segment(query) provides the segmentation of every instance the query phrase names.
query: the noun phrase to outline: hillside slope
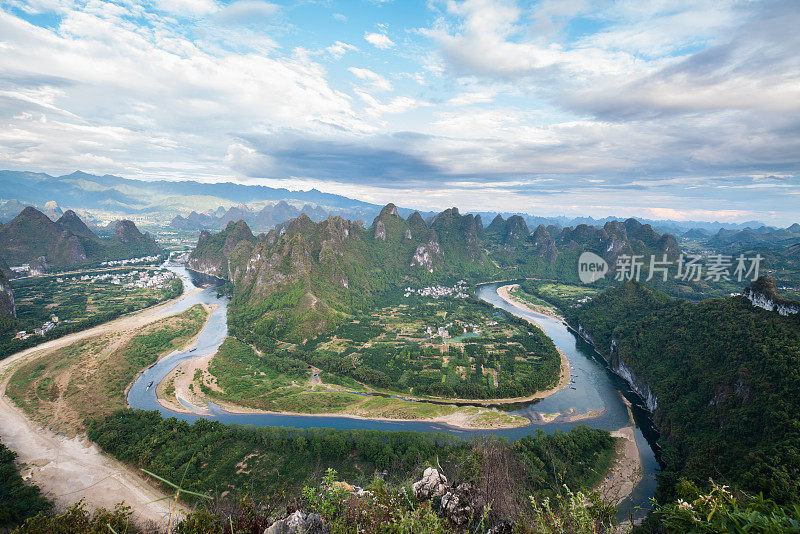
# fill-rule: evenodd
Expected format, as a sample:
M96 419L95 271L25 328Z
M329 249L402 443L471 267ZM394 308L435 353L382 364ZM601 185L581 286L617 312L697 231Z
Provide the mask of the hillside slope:
M619 373L631 380L655 410L655 420L662 436L666 466L661 475L661 497L672 497L675 482L681 477L686 477L704 486L710 478L755 493L761 492L780 503L797 502L800 498L800 354L800 314L781 315L777 310L763 309L742 296L711 300L695 304L670 298L642 284L628 283L621 287L605 292L583 307L571 310L569 320L580 328ZM771 284L761 281L753 285L756 291Z
M382 209L369 228L338 217L330 217L317 223L302 214L279 230L254 237L244 222L230 223L224 231L214 235L204 231L187 264L189 268L230 280L234 288L234 298L231 305L231 323L271 337L297 341L329 328L344 317L372 305L381 294L406 284L488 272L486 258L477 245L477 228L472 215L461 216L455 207L437 216L429 228L417 212L405 220L399 214L396 206L390 204Z
M22 212L9 222L0 226L0 257L6 263L12 265L35 262L47 267L64 268L91 262L160 254L161 250L149 234L141 234L132 221L117 221L115 228L115 237L108 239L99 238L72 210L66 211L57 221L53 221L40 211L32 207L26 207Z

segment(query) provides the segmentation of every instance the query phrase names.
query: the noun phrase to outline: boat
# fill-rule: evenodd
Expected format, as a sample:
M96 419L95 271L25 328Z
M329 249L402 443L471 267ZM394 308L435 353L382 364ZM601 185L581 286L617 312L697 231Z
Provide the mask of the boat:
M153 383L153 381L150 381L146 389L148 390L152 387Z

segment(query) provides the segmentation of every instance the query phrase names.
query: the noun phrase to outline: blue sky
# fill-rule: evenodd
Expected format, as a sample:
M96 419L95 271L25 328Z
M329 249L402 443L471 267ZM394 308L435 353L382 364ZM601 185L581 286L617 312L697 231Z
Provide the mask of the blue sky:
M380 0L265 2L258 0L157 0L146 2L88 0L0 1L0 167L55 172L87 171L147 179L231 180L300 189L313 187L366 200L435 209L456 205L464 209L519 211L542 215L610 215L722 221L761 220L779 225L797 220L800 185L800 10L796 1L761 2L752 0L574 1L453 0L420 2Z

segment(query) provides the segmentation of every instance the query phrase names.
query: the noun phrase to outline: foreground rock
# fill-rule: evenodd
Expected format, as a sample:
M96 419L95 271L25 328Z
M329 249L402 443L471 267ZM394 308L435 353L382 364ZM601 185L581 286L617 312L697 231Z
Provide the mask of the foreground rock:
M266 534L329 534L331 529L329 524L325 524L320 516L316 513L308 514L298 510L286 518L275 522L263 532Z
M412 490L415 496L422 501L433 497L438 497L443 495L447 489L447 480L445 476L439 473L436 469L430 467L424 470L422 479L412 484Z
M484 511L487 505L485 497L479 493L478 489L474 485L466 483L455 485L449 485L446 477L435 469L429 467L424 471L422 479L412 484L412 490L415 496L420 500L434 499L432 503L442 517L447 519L457 526L464 526L480 516Z

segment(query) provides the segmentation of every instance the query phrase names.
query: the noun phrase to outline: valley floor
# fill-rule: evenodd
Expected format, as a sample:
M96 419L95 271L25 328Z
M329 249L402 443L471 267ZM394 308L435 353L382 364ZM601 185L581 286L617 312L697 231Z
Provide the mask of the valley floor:
M411 421L437 422L464 429L497 429L523 427L532 423L528 418L511 414L487 407L454 405L445 403L417 401L385 396L371 396L349 392L347 388L330 384L323 384L314 372L305 384L293 384L292 388L305 387L306 400L334 396L351 401L336 409L321 410L310 403L304 406L299 401L293 410L260 410L228 402L216 395L221 393L209 371L212 355L183 362L163 380L157 391L159 401L164 407L178 412L208 414L207 405L209 401L216 403L223 409L231 413L254 413L309 416L310 417L333 416L372 420ZM512 402L507 399L500 399L491 403ZM209 395L202 393L203 389L210 391Z
M163 317L162 313L180 297L130 316L126 316L93 328L54 340L16 354L0 361L0 440L10 449L17 453L23 475L41 488L44 495L60 506L71 505L83 497L90 508L104 507L112 509L116 503L123 501L134 509L137 522L165 525L169 514L169 501L154 502L165 496L132 470L102 453L97 447L81 437L69 438L54 433L33 422L6 397L6 389L13 372L21 365L33 359L95 336L120 332L134 332Z

